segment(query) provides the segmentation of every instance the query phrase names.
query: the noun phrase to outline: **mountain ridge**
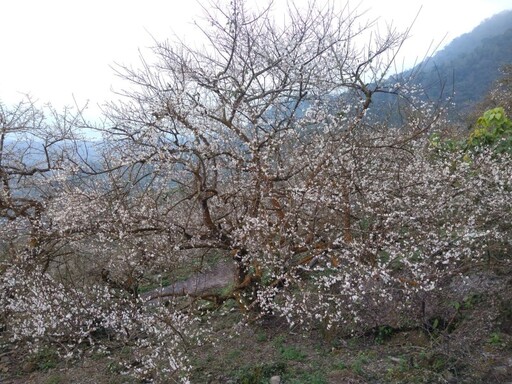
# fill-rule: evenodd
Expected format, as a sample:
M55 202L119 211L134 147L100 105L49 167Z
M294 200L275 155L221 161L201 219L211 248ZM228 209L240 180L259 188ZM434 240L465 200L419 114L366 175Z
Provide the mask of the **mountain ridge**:
M433 100L441 100L450 97L459 112L464 112L482 100L493 84L500 76L500 68L507 64L512 63L512 10L503 11L485 20L471 31L457 37L441 50L410 69L391 78L410 79L416 84L426 90L426 98Z

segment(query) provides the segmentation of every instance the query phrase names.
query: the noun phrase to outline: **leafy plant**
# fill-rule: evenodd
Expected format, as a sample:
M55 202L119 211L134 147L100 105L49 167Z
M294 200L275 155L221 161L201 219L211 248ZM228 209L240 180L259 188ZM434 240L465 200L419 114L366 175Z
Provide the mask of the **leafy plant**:
M393 328L387 325L377 326L375 337L375 342L379 344L383 344L386 341L392 336L395 331Z
M486 148L491 148L496 153L512 153L512 122L507 116L502 106L485 111L477 120L474 128L466 139L444 138L438 133L432 134L429 139L429 144L431 148L436 150L440 154L461 151L472 152ZM464 158L467 163L470 159L470 157L466 152Z
M507 152L512 153L512 121L507 117L503 107L496 108L485 111L483 115L477 121L476 126L469 136L467 143L468 148L472 149L487 146L493 146L496 153Z
M496 345L494 346L501 345L503 341L503 340L501 336L498 332L492 332L488 340L489 344Z

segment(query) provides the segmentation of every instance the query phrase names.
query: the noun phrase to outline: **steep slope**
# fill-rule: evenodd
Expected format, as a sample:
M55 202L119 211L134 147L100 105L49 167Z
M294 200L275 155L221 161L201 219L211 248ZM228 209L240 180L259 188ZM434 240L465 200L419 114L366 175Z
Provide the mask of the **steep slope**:
M398 78L406 78L412 76L415 82L427 90L428 98L435 100L452 96L458 110L461 111L466 109L482 99L492 84L500 75L499 70L503 65L512 63L512 10L502 12L484 21L472 31L457 38L432 57L421 63L412 69L401 74Z

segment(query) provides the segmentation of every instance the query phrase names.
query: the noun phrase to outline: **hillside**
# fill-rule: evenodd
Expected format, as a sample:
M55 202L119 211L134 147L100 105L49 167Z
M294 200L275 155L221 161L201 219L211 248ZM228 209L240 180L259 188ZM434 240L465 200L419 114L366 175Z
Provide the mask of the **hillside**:
M410 70L405 72L397 77L402 78L412 77L416 83L426 90L429 98L435 100L448 97L453 95L458 111L465 110L481 100L492 84L499 76L499 70L503 65L512 63L512 10L502 12L484 21L472 31L456 38L442 50Z

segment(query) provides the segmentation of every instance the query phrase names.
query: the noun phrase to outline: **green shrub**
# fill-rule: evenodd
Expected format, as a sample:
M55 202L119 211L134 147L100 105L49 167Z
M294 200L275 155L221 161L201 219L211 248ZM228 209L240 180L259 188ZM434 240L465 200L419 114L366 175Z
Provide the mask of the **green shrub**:
M467 143L468 150L488 146L492 146L497 153L507 152L512 153L512 121L507 117L505 112L502 107L487 110L477 121L476 126L470 134Z

